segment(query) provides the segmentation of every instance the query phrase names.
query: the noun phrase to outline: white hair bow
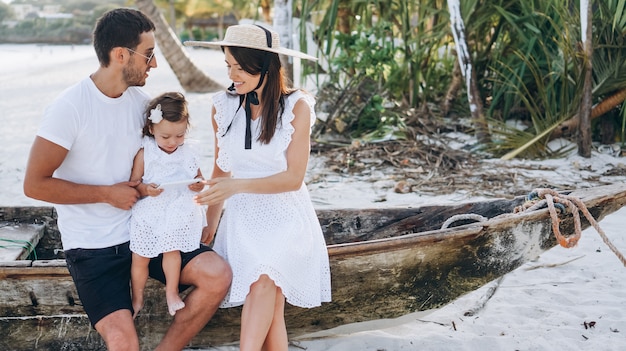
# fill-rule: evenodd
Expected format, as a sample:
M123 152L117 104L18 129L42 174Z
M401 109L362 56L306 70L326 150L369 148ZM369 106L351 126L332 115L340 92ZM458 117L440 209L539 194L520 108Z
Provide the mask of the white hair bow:
M153 124L158 124L163 118L161 107L161 105L159 104L153 109L151 109L149 119Z

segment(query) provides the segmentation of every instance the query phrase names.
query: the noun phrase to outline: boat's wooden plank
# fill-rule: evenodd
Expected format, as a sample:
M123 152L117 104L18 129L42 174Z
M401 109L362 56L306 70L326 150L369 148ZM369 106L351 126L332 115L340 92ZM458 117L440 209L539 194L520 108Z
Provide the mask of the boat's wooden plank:
M0 261L10 261L26 259L34 249L43 235L45 226L41 224L17 223L9 222L2 222L0 225Z
M0 207L0 221L16 221L24 223L34 223L38 222L43 218L56 218L56 212L53 207L49 206L25 206L21 207Z
M32 261L28 260L18 260L16 261L0 261L0 267L31 267L32 265ZM2 276L0 272L0 277Z
M22 317L0 317L0 350L25 351L74 350L89 351L107 351L106 346L98 333L91 325L85 314L67 314L50 316L43 315Z
M32 267L60 267L59 270L65 272L66 270L62 268L67 266L65 259L54 259L50 260L38 260L32 261Z
M470 213L477 214L487 218L491 218L506 213L511 213L515 207L524 202L522 197L511 200L496 199L498 200L470 202L445 206L439 205L423 206L412 208L354 209L333 209L317 210L317 215L325 235L327 245L360 242L393 237L405 234L429 231L440 229L442 223L454 215ZM455 226L474 222L468 220L456 222Z

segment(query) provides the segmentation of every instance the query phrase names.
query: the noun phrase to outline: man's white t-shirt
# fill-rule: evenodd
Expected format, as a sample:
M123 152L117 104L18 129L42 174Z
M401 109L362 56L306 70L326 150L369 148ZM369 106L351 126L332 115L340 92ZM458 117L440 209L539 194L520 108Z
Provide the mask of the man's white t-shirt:
M81 184L100 185L111 185L129 180L135 155L141 146L142 130L145 121L144 110L150 97L138 87L129 87L120 98L111 98L104 95L89 77L67 89L46 109L37 135L54 143L68 150L66 158L55 172L54 177ZM132 212L116 208L104 202L95 204L55 205L58 215L58 224L64 249L83 248L103 248L123 243L129 240L128 221Z

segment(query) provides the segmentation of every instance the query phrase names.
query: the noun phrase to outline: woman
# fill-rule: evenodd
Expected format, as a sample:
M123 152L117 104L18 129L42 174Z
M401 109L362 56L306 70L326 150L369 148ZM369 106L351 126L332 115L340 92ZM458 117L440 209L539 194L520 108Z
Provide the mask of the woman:
M304 181L310 150L310 130L315 118L313 98L304 91L287 88L278 53L315 61L314 57L281 47L277 32L255 25L236 25L228 28L224 40L219 42L185 42L186 45L222 48L232 84L228 92L217 93L213 99L212 120L215 133L215 159L211 179L205 182L210 187L195 196L197 204L208 205L207 216L208 225L203 233L203 242L208 243L215 237L214 249L229 262L233 270L233 283L221 307L243 305L240 336L240 349L244 351L255 350L288 350L288 343L284 315L285 300L295 306L312 308L330 300L330 274L326 247L321 229Z

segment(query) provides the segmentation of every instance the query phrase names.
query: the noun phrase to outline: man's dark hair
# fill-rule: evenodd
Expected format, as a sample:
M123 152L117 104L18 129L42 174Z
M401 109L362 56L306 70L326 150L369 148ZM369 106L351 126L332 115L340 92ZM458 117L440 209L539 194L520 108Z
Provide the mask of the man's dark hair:
M110 63L109 52L116 47L126 47L134 50L140 42L140 35L145 32L155 31L154 23L144 14L138 10L127 8L116 8L105 13L98 19L93 32L93 43L96 54L100 63L103 67L107 67Z

